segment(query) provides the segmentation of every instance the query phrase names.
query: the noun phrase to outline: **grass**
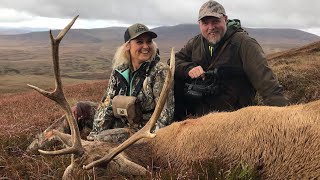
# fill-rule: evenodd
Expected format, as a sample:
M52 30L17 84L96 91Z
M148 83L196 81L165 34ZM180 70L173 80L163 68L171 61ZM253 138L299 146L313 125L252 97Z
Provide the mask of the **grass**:
M29 91L32 89L26 85L29 84L35 85L42 88L47 89L54 86L54 81L52 76L36 75L19 75L16 74L12 75L6 75L0 76L0 94L14 94L16 93ZM63 78L63 83L66 84L70 85L87 83L94 82L91 80L79 79L71 78Z
M27 90L26 84L39 84L46 88L52 84L53 69L50 44L48 39L48 43L44 44L43 43L31 42L26 43L22 41L16 41L2 42L7 46L0 46L0 94L9 93L23 92ZM108 79L110 74L111 60L112 60L115 49L111 50L103 44L89 44L74 43L68 44L62 43L60 47L60 60L61 74L68 85L90 82L87 80L99 80Z
M0 118L1 122L0 129L0 179L61 179L64 169L70 164L70 156L49 157L45 156L27 154L25 150L32 141L34 136L48 127L56 118L60 117L63 113L57 105L35 92L25 92L27 93L9 94L4 94L0 95ZM254 177L250 171L241 166L221 172L219 168L212 163L201 166L200 174L191 172L184 174L175 174L170 171L163 171L153 176L154 178L169 179L186 178L188 179L197 177L199 179L210 179L213 177L221 177L218 179L246 179L247 176ZM80 100L98 101L103 93L107 83L106 81L96 81L98 82L69 86L65 88L66 94L71 105ZM116 180L118 178L125 179L122 176L115 176Z
M216 160L209 160L206 162L196 163L192 165L192 170L185 172L181 173L178 173L173 170L166 170L160 173L156 174L155 179L181 179L190 179L207 180L211 179L220 180L252 180L259 179L259 177L257 171L252 167L250 167L244 163L241 162L237 165L233 167L223 168L221 167L226 167L220 164L219 163L218 165Z
M28 66L28 64L20 64L16 62L21 67L18 74L15 70L8 71L6 74L1 74L0 79L0 175L0 179L60 179L65 168L69 165L70 161L69 156L52 157L47 157L36 155L30 155L25 152L26 147L30 144L34 136L48 127L56 118L60 117L63 113L57 105L35 92L29 90L26 85L27 83L35 85L45 89L53 88L53 79L48 72L51 71L51 65L45 63L41 64L44 69L37 69L22 71L24 66ZM276 74L292 104L304 103L320 99L320 95L319 91L320 87L320 57L319 51L302 56L284 57L268 61ZM63 77L63 83L68 85L65 89L70 104L73 105L79 100L98 101L101 97L107 85L107 81L95 81L89 79L104 76L103 71L99 71L100 65L90 66L100 61L95 58L91 59L87 56L83 59L79 56L75 60L71 55L66 57L71 62L64 62ZM254 179L259 178L252 167L248 167L244 162L234 167L230 167L224 170L218 165L212 162L196 167L201 169L200 173L195 174L191 172L187 172L184 174L176 174L170 171L159 173L151 177L163 179ZM0 58L0 69L5 67L1 65L9 62ZM12 54L16 53L20 55L27 52L21 51L12 51ZM80 62L89 62L86 64L77 64L77 59ZM82 77L90 77L87 81ZM91 71L87 66L94 67ZM77 71L72 71L74 65ZM40 74L44 73L48 75Z
M9 94L4 94L0 95L0 119L1 123L0 128L0 179L60 179L65 168L69 165L70 161L69 156L53 157L48 157L29 155L25 152L26 148L31 142L33 139L34 135L42 131L52 123L54 119L60 117L63 113L56 104L35 92L28 92L13 95ZM98 81L96 82L66 87L66 95L70 104L74 104L79 100L99 101L106 87L107 81Z
M280 82L283 86L285 91L286 96L289 97L291 103L296 104L308 102L320 99L320 56L317 54L308 54L308 55L277 59L271 61L270 64L273 68Z
M7 138L0 140L1 147L0 156L0 179L60 179L57 177L62 177L63 170L67 167L70 161L69 156L51 157L39 156L29 155L25 153L25 151L27 144L26 142L32 141L29 135L18 135L16 136L11 136Z

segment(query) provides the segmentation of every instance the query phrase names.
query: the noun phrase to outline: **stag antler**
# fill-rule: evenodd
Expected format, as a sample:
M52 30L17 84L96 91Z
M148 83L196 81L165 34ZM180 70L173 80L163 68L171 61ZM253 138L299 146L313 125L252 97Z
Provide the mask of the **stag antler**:
M170 62L170 68L168 68L168 70L162 90L160 94L160 96L155 108L154 112L149 120L144 127L137 132L124 142L117 147L113 149L110 153L104 156L104 157L92 162L88 165L84 165L83 168L87 170L93 167L103 163L105 164L109 163L112 159L124 150L133 144L137 141L143 138L153 138L157 135L153 133L150 132L159 118L160 115L162 111L168 95L171 86L172 86L173 82L175 66L175 59L174 48L172 48Z
M66 112L67 120L69 124L71 131L71 138L72 146L64 149L53 151L47 151L39 150L40 153L50 155L74 154L83 154L84 150L81 144L80 132L76 121L74 117L69 104L65 97L62 87L60 72L59 63L59 45L62 39L72 26L78 17L78 16L74 17L72 21L60 32L56 38L53 37L51 29L49 33L51 41L54 70L55 78L55 91L49 92L32 85L27 84L29 86L37 91L44 96L54 101L61 106L64 111ZM63 136L63 134L57 131L53 130L53 134L59 136Z

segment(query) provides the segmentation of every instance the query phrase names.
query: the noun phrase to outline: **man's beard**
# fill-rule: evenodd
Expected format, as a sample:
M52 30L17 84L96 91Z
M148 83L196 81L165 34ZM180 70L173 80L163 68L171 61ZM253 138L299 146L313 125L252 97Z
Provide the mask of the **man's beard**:
M209 38L211 39L207 38L208 42L212 45L214 45L220 42L220 41L225 34L227 29L226 27L224 30L225 31L221 33L219 32L215 32L216 34L217 35L213 38Z

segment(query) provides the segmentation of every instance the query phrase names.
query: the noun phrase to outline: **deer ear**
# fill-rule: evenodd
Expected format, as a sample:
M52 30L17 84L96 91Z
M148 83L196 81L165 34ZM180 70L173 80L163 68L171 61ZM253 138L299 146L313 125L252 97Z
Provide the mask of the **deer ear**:
M118 154L111 162L110 160L109 167L111 172L118 172L123 175L138 176L144 176L146 175L148 171L143 167L129 160L121 154Z

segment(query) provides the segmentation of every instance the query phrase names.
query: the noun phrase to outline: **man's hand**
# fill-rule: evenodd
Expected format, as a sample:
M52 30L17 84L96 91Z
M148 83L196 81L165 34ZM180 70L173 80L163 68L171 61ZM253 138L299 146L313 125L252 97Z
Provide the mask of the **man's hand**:
M202 67L201 66L197 66L193 68L188 72L189 77L191 77L193 79L197 78L205 73Z

